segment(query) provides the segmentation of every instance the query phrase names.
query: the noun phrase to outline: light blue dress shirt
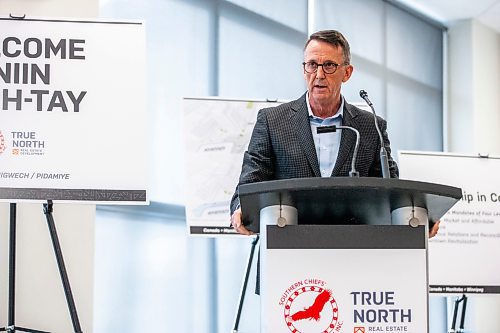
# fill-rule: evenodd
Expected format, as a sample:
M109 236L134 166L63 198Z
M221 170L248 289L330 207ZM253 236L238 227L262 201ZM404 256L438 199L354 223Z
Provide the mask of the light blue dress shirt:
M344 103L344 99L341 95L341 103L337 112L334 116L323 119L319 117L314 116L309 102L309 94L307 94L306 99L311 129L322 177L330 177L336 162L339 150L342 130L338 130L335 132L317 134L317 127L326 126L341 126L342 122Z

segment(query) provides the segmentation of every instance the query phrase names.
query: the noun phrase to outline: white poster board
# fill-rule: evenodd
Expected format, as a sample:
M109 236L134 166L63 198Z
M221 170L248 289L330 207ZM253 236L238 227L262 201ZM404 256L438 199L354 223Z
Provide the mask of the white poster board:
M500 157L493 157L483 158L478 156L424 152L414 152L404 151L399 153L400 178L405 179L438 183L462 188L463 194L462 200L455 205L441 220L440 230L437 236L429 240L429 281L431 293L471 294L494 293L500 293L500 178L497 173L500 168Z
M186 216L188 232L193 235L236 235L235 231L230 226L230 201L238 183L244 153L247 148L256 119L258 111L263 108L279 105L283 102L268 101L234 100L210 98L184 98L184 136L185 152Z
M51 200L63 202L147 204L147 165L148 157L147 124L145 97L145 31L142 22L122 22L25 18L21 19L0 18L0 200L8 202L39 201Z

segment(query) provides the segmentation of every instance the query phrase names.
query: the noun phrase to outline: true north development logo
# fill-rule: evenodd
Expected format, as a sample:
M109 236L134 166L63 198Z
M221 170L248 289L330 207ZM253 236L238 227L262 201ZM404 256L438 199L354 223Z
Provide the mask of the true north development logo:
M45 140L41 140L40 136L37 132L33 131L11 131L9 135L10 143L12 150L12 155L16 156L21 155L27 156L45 155L46 144Z
M280 304L283 308L284 323L289 330L294 333L299 333L320 332L327 333L340 332L342 324L339 320L339 308L331 289L326 288L326 282L318 279L306 279L292 284L283 294L280 300Z

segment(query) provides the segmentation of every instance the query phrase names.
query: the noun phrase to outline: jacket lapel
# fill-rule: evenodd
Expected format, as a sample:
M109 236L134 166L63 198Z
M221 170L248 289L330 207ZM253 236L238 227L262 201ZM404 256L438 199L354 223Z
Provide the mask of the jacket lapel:
M351 153L354 149L356 142L356 135L353 131L349 130L341 130L341 138L339 150L336 162L334 168L332 172L332 176L338 176L346 163L352 163L348 158ZM356 114L352 110L350 106L347 102L344 102L344 109L342 123L343 126L348 126L355 127L355 120ZM349 164L349 171L351 168Z
M304 94L301 98L296 101L292 107L295 112L293 113L291 121L294 127L298 137L298 141L313 171L315 177L321 177L320 169L310 125L306 101L305 102L306 95Z

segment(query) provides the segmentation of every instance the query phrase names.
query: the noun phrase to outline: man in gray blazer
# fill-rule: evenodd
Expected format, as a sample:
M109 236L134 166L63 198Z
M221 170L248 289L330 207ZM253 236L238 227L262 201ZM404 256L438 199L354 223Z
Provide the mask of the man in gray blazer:
M336 125L351 126L360 132L360 143L356 167L361 177L382 177L379 154L381 145L374 122L373 115L346 102L341 94L341 85L351 77L354 68L350 63L350 50L348 42L340 32L333 30L315 32L306 43L304 51L304 77L308 88L306 93L297 100L275 107L263 109L259 111L248 149L245 153L238 186L242 184L272 180L308 177L325 177L348 176L350 169L356 137L354 132L344 130L323 134L316 134L316 127ZM237 188L231 202L231 222L236 231L242 234L252 234L242 223ZM382 133L389 160L389 169L391 177L398 177L398 169L390 154L390 144L386 130L387 122L378 116L378 124Z

